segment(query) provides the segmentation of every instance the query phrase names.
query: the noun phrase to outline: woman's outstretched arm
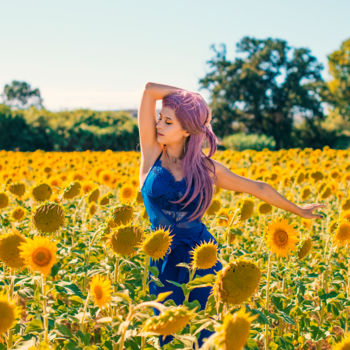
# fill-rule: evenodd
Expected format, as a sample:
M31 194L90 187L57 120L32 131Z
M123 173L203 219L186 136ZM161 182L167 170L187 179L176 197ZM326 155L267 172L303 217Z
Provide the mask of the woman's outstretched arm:
M216 175L216 186L226 189L250 194L272 205L293 213L304 218L324 218L321 214L313 213L314 210L321 207L325 207L325 205L316 203L299 206L290 201L273 188L270 184L259 180L252 180L246 177L238 175L232 172L220 162L213 160L215 165Z

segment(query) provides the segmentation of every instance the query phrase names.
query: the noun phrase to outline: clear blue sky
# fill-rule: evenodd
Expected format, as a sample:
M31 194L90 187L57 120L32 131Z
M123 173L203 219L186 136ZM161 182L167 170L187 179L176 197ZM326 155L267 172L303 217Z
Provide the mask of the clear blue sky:
M198 80L210 70L206 62L215 55L210 48L211 44L225 43L227 47L227 57L232 60L235 56L236 43L246 34L261 39L269 37L285 39L291 47L307 47L325 66L323 77L328 80L327 65L327 55L340 47L342 41L350 37L350 26L349 22L350 0L247 0L243 1L227 0L195 0L159 1L105 0L95 1L85 0L35 1L18 0L1 2L0 41L0 89L2 93L5 84L15 80L24 80L34 88L39 88L46 108L54 111L74 108L111 109L138 108L144 85L148 81L173 85L198 92ZM201 93L208 102L208 93L202 89Z

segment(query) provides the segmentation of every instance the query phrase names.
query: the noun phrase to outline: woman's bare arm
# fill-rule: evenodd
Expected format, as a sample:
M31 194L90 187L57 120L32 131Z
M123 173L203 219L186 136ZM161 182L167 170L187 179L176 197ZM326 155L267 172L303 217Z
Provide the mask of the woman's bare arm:
M157 142L156 133L156 100L162 99L166 96L181 89L173 86L148 82L145 86L141 102L138 113L138 121L140 141L141 155L147 157L153 153Z

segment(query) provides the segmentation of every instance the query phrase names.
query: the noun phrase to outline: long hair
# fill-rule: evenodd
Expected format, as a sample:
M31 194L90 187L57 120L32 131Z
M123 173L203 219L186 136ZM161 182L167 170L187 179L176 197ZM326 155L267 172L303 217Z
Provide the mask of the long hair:
M185 142L185 155L183 158L183 172L187 187L184 195L178 201L171 201L171 203L183 203L191 190L192 182L194 186L193 194L183 206L185 208L199 195L199 203L193 213L189 218L190 222L199 217L202 218L205 212L211 203L213 195L213 180L209 174L210 170L216 178L215 164L211 158L217 150L217 138L212 129L210 124L211 114L211 110L199 93L182 90L168 95L162 99L162 107L168 107L174 110L176 117L179 121L183 129L190 133ZM209 152L206 156L202 150L202 143L206 138L209 142ZM212 168L208 167L209 162Z

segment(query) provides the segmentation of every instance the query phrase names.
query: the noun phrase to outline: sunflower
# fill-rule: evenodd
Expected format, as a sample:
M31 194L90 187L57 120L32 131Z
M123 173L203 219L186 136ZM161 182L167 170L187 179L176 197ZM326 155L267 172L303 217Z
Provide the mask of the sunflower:
M298 259L302 259L308 254L312 247L312 240L313 239L309 238L305 240L302 245L298 252Z
M100 181L107 186L111 187L111 186L113 179L113 172L109 170L104 170L100 172L99 177Z
M341 342L336 344L332 349L333 350L349 350L350 348L350 333L347 333L345 337Z
M221 205L221 200L218 198L214 199L213 199L210 205L206 211L207 215L213 215L220 209L222 204Z
M88 203L95 202L97 202L100 194L100 192L99 188L95 188L89 195L87 199L88 201Z
M94 215L95 214L97 210L97 206L96 206L95 202L91 202L93 203L90 203L88 209L88 213L90 217Z
M13 299L9 299L9 297L7 293L3 292L1 293L0 294L0 334L4 333L14 326L15 326L16 322L16 319L18 319L20 315L21 311L21 307L17 304L17 300Z
M66 187L63 193L63 197L66 199L71 199L79 195L80 193L81 187L81 183L78 181L74 181L76 182L72 182L68 187Z
M100 199L99 204L100 205L108 205L110 201L110 198L114 197L112 196L114 195L110 192L109 192L106 194Z
M32 239L27 239L26 242L21 243L19 247L20 252L20 256L24 259L26 264L34 271L37 271L42 273L46 276L50 274L52 266L56 263L56 253L57 249L56 244L46 237L41 237L39 236Z
M33 216L33 221L35 226L38 230L42 232L51 233L57 231L64 223L65 216L64 215L64 211L62 207L58 204L54 202L47 202L37 208Z
M301 200L305 200L310 196L311 192L311 191L310 187L306 186L308 187L304 187L301 192Z
M11 193L19 197L21 197L23 196L25 192L26 186L24 183L20 182L15 182L17 183L10 184L8 188Z
M21 207L17 207L11 212L11 216L15 221L19 221L23 219L25 215L25 209Z
M3 235L0 239L0 260L4 262L8 266L11 268L21 268L25 265L25 261L20 257L20 253L19 246L22 242L26 242L26 238L21 235L15 228L11 232L6 235Z
M230 223L233 214L230 213L230 209L228 208L222 208L217 212L216 216L218 223L218 225L225 226L227 227Z
M240 221L243 221L248 219L253 215L254 209L254 202L252 199L246 198L241 202L240 209Z
M192 262L191 262L194 268L199 269L209 269L213 267L217 262L218 245L211 241L209 242L203 242L199 245L197 245L194 249L189 252L192 256Z
M136 249L140 244L143 238L143 230L136 226L129 225L127 226L121 226L117 227L114 231L112 231L109 237L109 242L114 252L121 255L125 255L134 256L136 253Z
M122 186L119 192L119 198L121 202L125 203L129 203L133 201L136 195L136 192L135 187L127 184L126 184Z
M221 270L218 273L214 284L213 291L214 296L217 302L220 301L232 304L240 304L246 300L254 293L258 286L261 274L260 270L255 263L241 259L240 260L234 261L228 264Z
M1 192L0 195L0 209L2 209L8 206L9 202L9 198L7 194L5 192Z
M93 298L95 305L97 305L101 308L111 301L111 294L112 290L111 285L111 281L106 277L99 275L94 275L91 281L90 288L90 292Z
M136 203L141 204L143 203L143 199L141 191L138 191L137 194L136 199Z
M333 240L335 244L335 245L339 246L346 245L350 244L350 222L346 221L341 221L335 232L334 237L333 235Z
M170 231L160 227L160 228L148 235L142 244L142 248L145 253L150 257L155 260L162 259L168 251L172 242L172 236L170 236Z
M133 218L133 212L134 214L133 207L132 207L128 205L122 205L124 206L119 206L113 209L112 216L114 222L116 226L129 224Z
M267 245L270 247L271 251L275 253L280 256L287 256L291 251L295 250L297 241L298 241L297 234L296 230L290 225L286 219L281 218L275 220L270 223L267 230L266 237Z
M349 210L350 208L350 198L347 198L343 199L343 200L340 207L341 207L342 210Z
M241 350L246 343L249 336L250 329L252 321L256 319L257 315L253 316L252 317L250 313L246 313L242 307L240 310L232 315L231 313L226 314L224 318L223 324L216 328L216 333L214 337L214 343L218 349L229 350Z
M272 207L269 203L261 202L263 203L259 203L257 210L259 214L266 214L271 212L272 211Z
M342 221L345 220L349 222L350 222L350 210L344 210L346 211L342 211L340 216L340 220Z
M144 323L143 330L145 332L150 332L166 336L176 333L182 330L190 321L194 314L194 310L188 310L186 306L180 305L182 306L170 306L158 316L154 316L150 318Z
M48 184L44 183L38 185L32 189L32 195L36 201L44 201L49 199L52 193L52 189L51 188Z

